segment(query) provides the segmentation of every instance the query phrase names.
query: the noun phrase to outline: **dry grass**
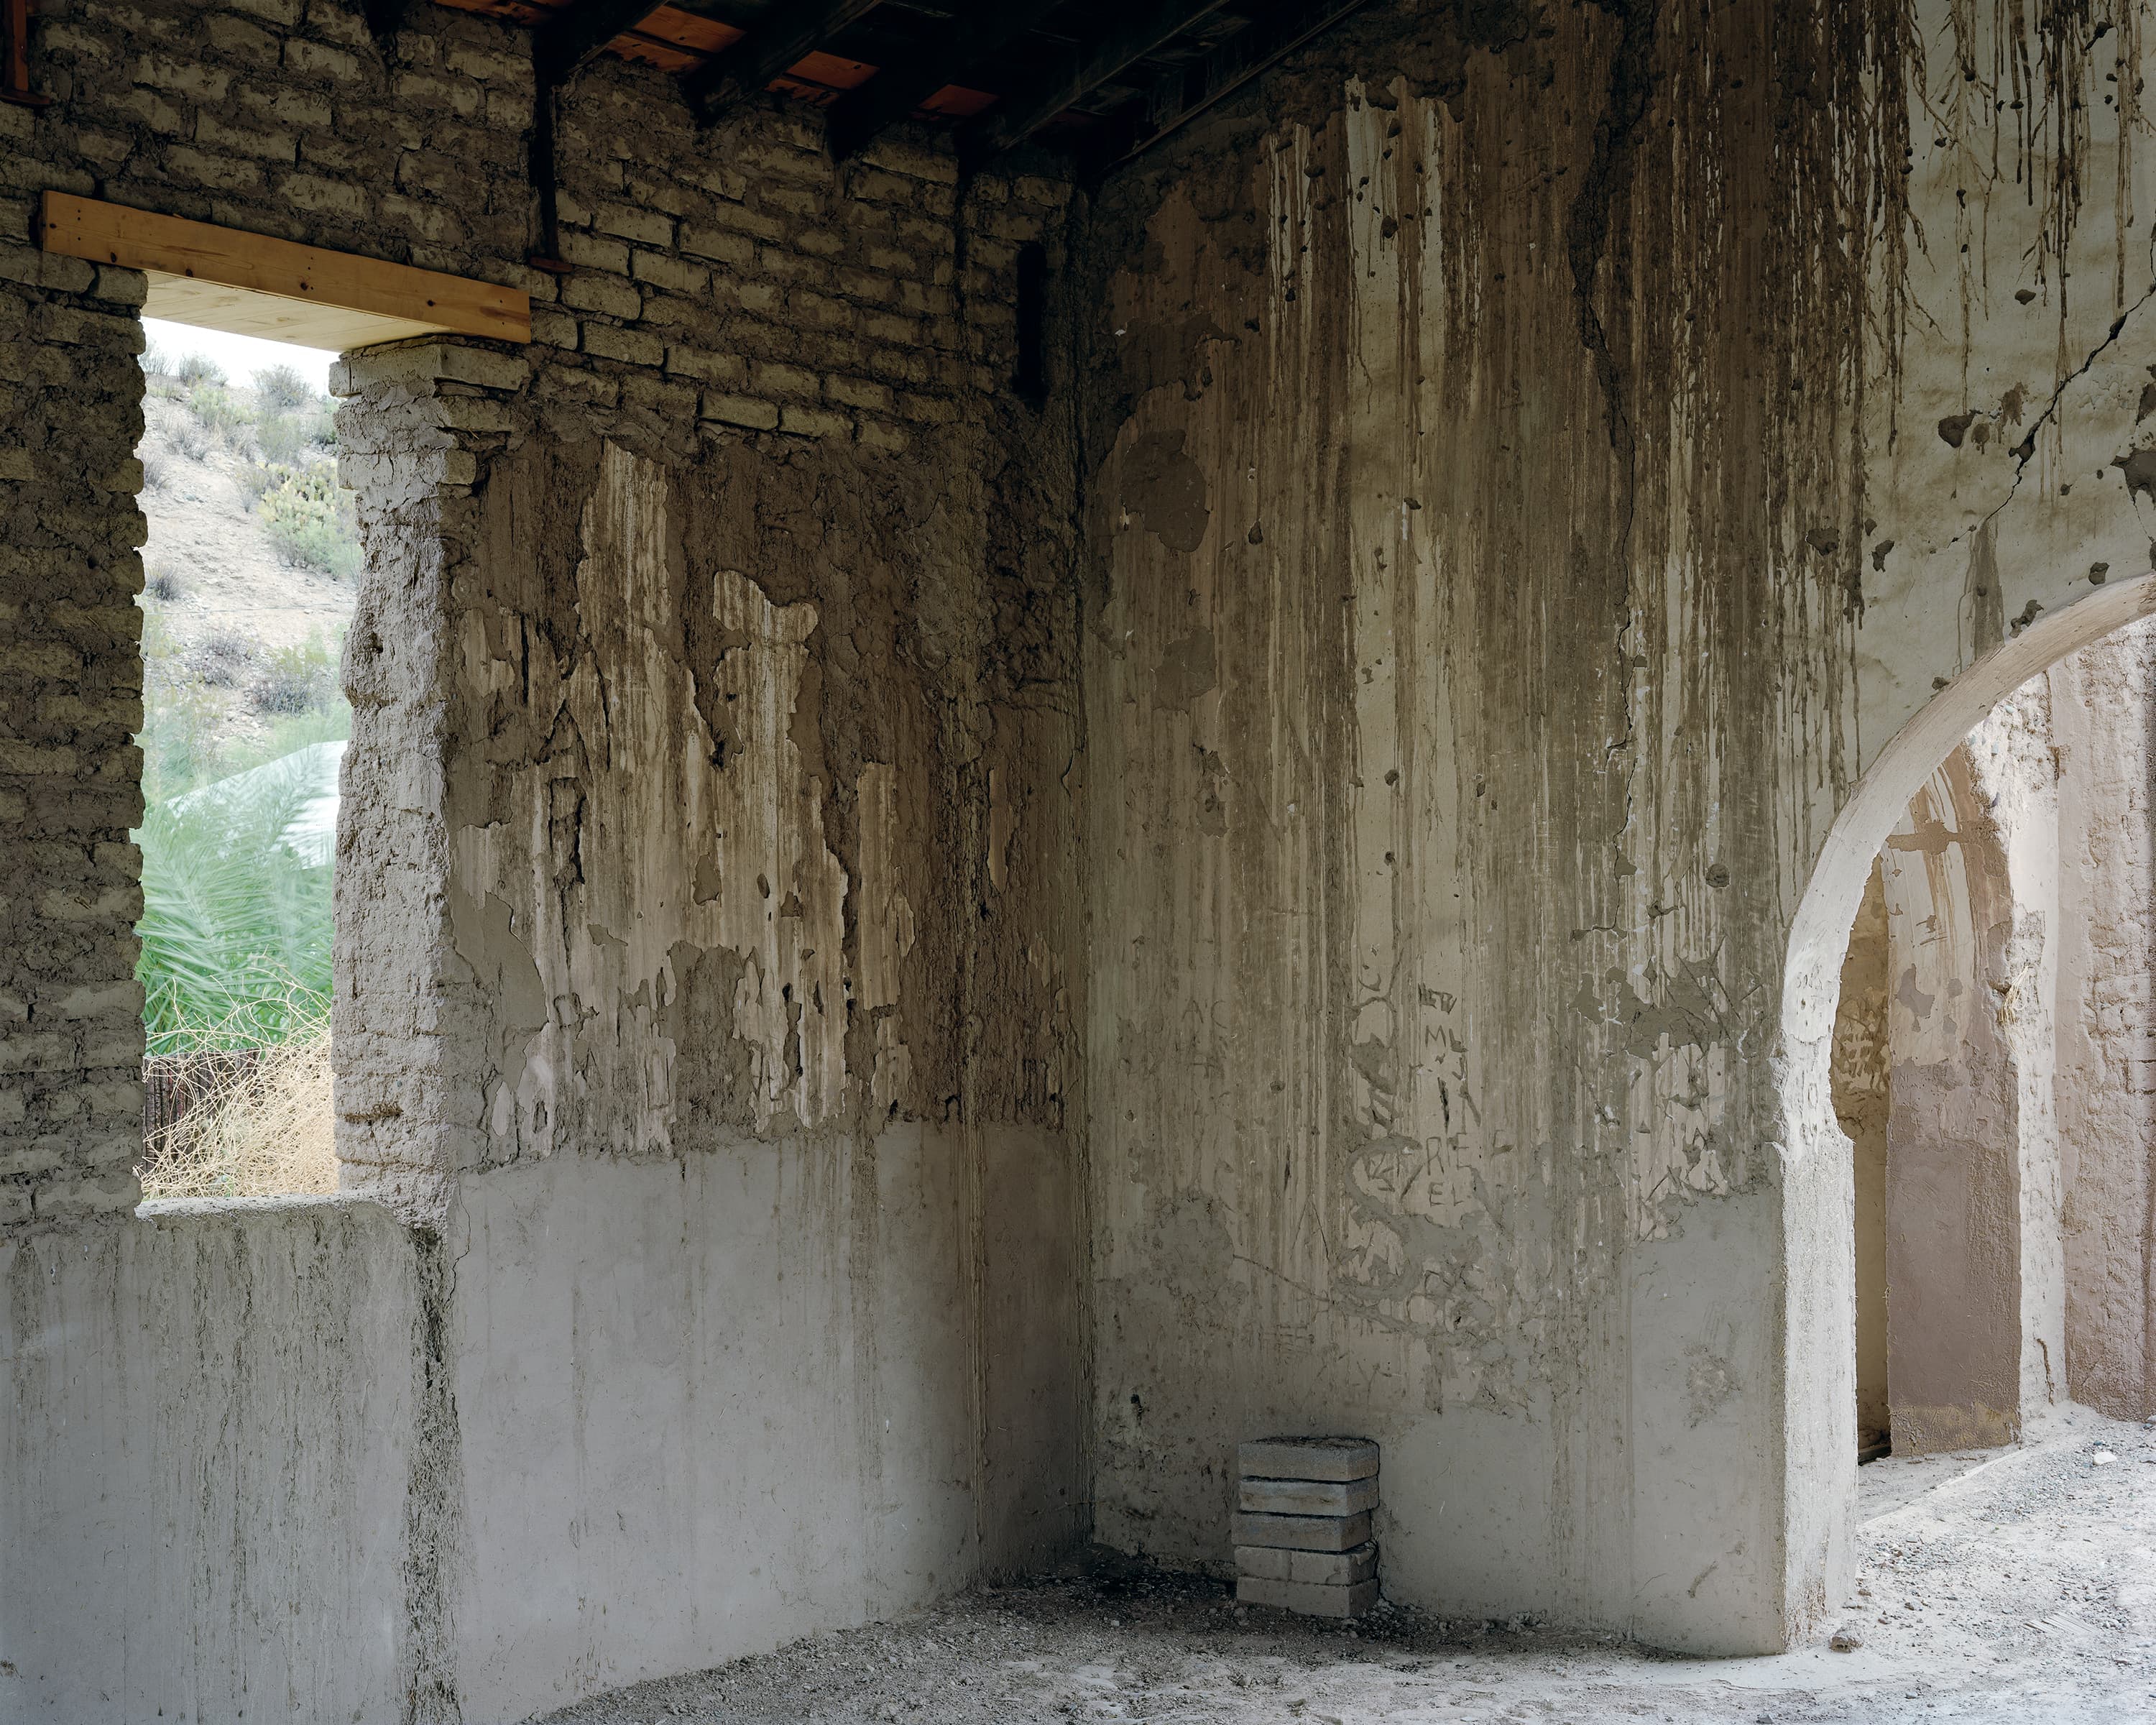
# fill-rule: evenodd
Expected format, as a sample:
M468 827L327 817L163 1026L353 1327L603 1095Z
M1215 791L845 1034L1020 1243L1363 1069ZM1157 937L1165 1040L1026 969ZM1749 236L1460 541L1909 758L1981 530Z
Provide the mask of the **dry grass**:
M157 1135L139 1171L145 1198L230 1197L333 1193L338 1189L334 1144L329 1034L326 1029L263 1050L254 1062L208 1068L198 1081L194 1103L177 1123Z

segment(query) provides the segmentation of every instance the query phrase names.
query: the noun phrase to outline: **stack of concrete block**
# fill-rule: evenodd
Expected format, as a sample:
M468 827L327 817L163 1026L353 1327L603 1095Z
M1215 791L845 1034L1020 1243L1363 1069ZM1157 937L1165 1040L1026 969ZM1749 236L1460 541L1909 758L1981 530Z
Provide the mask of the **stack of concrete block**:
M1348 1619L1368 1611L1378 1598L1377 1549L1371 1533L1372 1513L1378 1502L1379 1446L1366 1439L1343 1437L1274 1437L1239 1445L1239 1509L1234 1518L1238 1600L1322 1616Z

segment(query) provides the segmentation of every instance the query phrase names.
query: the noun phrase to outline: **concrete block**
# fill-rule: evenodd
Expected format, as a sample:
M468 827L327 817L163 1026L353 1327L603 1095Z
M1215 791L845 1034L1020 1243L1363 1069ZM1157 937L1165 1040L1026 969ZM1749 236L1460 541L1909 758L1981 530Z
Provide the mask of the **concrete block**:
M1340 1553L1301 1551L1262 1547L1237 1547L1235 1555L1239 1574L1250 1578L1347 1587L1375 1578L1378 1548L1373 1542Z
M1378 1481L1373 1477L1343 1482L1262 1478L1241 1481L1238 1507L1247 1512L1301 1516L1342 1516L1375 1508L1378 1500Z
M1344 1552L1368 1541L1370 1535L1370 1513L1365 1511L1342 1517L1302 1516L1238 1512L1232 1518L1232 1543L1238 1547L1249 1546L1322 1552Z
M1343 1587L1245 1576L1237 1581L1237 1599L1240 1604L1264 1605L1315 1616L1345 1619L1364 1615L1377 1603L1379 1589L1375 1579Z
M1343 1436L1291 1437L1277 1436L1239 1445L1239 1471L1242 1477L1330 1481L1349 1481L1376 1476L1379 1470L1379 1446L1369 1440Z

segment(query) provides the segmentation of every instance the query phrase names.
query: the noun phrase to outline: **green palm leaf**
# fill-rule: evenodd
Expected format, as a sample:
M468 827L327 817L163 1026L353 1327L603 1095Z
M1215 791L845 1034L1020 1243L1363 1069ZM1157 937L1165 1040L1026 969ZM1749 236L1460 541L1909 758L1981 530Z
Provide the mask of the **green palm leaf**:
M148 809L137 837L143 855L144 911L138 927L142 949L137 973L146 989L145 1024L152 1054L264 1045L313 1029L326 1018L331 988L332 867L304 834L302 818L336 789L339 746L314 745Z

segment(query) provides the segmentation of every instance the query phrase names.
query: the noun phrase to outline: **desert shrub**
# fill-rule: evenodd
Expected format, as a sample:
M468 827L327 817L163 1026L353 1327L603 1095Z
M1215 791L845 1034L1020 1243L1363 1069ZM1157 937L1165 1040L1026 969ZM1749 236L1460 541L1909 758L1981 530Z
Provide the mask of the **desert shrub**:
M151 1060L149 1076L185 1086L187 1106L178 1119L145 1142L146 1158L137 1170L146 1198L235 1197L333 1193L337 1188L329 1034L326 1024L249 1055Z
M145 687L145 728L138 740L144 752L144 783L146 795L169 794L214 777L223 768L221 737L226 721L226 703L198 680Z
M334 1193L337 1186L329 1034L326 1024L312 1025L284 1042L249 1054L152 1059L146 1076L185 1090L187 1106L177 1119L145 1143L146 1158L137 1169L146 1198L234 1197Z
M138 365L146 376L152 378L170 376L174 363L161 347L150 341L138 357Z
M196 673L158 609L146 606L143 619L144 727L137 740L144 753L144 793L153 801L209 779L224 771L220 739L227 717L225 700L206 685Z
M319 410L293 414L269 414L259 419L255 427L255 441L262 459L270 464L298 467L311 459L320 459L323 451L335 445L334 417Z
M326 1018L331 988L332 869L326 856L294 837L311 810L336 789L337 747L316 745L149 805L136 837L141 852L143 904L137 975L145 989L145 1024L151 1054L268 1046L302 1035Z
M138 740L144 752L144 783L146 795L167 794L213 778L223 765L220 738L226 720L226 704L198 680L145 689L145 729Z
M249 638L230 630L221 630L208 636L195 653L197 672L202 682L213 688L230 688L247 679L259 659L259 649Z
M325 462L295 467L272 465L274 480L256 506L273 543L289 561L345 579L356 575L362 562L350 495L336 488L333 467Z
M183 356L171 362L169 374L180 384L192 388L198 385L221 386L225 381L225 374L220 366L199 353Z
M336 660L318 635L302 644L273 649L251 693L257 711L269 715L299 715L324 706L336 690Z
M300 424L287 413L267 413L257 422L255 429L256 443L264 463L289 466L296 463L310 442Z
M165 489L169 475L168 462L162 453L146 450L139 455L143 471L143 490L149 492L161 492Z
M315 390L295 367L280 364L256 372L253 382L259 405L266 414L289 416L313 405L316 399Z
M251 427L252 418L244 406L221 386L205 382L191 387L187 399L187 408L198 425L205 432L229 444L236 444Z
M281 482L285 469L282 464L249 459L239 465L234 475L237 485L250 504L258 504L266 493Z
M144 590L147 597L162 603L172 603L184 597L186 588L167 565L160 564L147 572Z
M212 447L211 441L200 428L190 421L174 427L170 436L171 445L185 458L198 463L205 462Z

